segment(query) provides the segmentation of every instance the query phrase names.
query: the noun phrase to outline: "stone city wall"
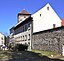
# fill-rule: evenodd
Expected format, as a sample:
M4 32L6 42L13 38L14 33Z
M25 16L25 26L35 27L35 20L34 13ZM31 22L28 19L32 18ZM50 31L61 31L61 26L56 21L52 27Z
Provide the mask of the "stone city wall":
M62 50L62 46L64 43L64 27L60 27L52 29L51 29L39 32L35 33L33 33L32 40L32 49L42 50L47 51L53 51L60 52L61 54Z

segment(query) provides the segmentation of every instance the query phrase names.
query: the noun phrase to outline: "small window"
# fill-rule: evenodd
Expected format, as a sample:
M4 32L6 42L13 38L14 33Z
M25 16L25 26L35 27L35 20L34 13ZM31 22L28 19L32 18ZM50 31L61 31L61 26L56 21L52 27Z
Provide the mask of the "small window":
M24 40L24 35L23 37L23 42Z
M21 38L19 37L18 37L19 39Z
M21 32L23 32L23 26L21 26Z
M57 27L56 26L56 24L53 24L53 28Z
M28 42L28 45L30 45L30 42Z
M22 41L22 37L21 35L21 39Z
M30 34L28 34L28 40L30 40Z
M22 39L22 36L21 37Z
M27 25L25 25L25 31L27 31Z
M3 45L3 40L2 43Z
M3 37L0 38L3 40Z
M28 27L30 27L30 23L28 23Z
M27 45L26 41L25 44L26 45Z
M40 16L41 18L41 13Z
M30 29L30 23L28 23L28 32Z
M47 7L47 10L49 10L49 7Z
M23 27L23 33L24 31L24 25Z

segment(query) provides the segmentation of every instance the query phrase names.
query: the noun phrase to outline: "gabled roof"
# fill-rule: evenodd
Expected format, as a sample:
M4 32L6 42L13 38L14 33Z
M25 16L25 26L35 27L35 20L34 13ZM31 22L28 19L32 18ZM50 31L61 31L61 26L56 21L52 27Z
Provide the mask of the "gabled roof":
M0 34L5 36L1 31Z
M44 30L50 29L53 28L53 24L57 25L55 26L57 27L61 26L61 20L55 11L49 3L47 3L47 4L35 13L31 15L33 16L30 17L33 17L33 24L34 24L33 28L33 32L38 32ZM41 15L40 16L40 14L41 14ZM39 22L39 20L40 20L40 21Z
M29 14L26 10L22 10L19 14Z

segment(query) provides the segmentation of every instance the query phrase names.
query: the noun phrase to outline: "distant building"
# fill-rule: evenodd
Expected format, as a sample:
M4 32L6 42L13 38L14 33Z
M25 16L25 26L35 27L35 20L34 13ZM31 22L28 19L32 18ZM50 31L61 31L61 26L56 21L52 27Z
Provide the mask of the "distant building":
M18 14L18 23L10 29L10 37L9 35L10 39L9 43L12 44L28 44L29 47L28 48L30 51L32 47L32 49L46 50L55 51L57 51L58 48L58 52L60 50L61 50L62 47L59 48L60 45L64 45L62 44L58 45L58 43L55 45L55 43L54 44L50 42L53 42L55 40L55 42L59 42L57 41L60 39L60 36L62 33L61 33L63 30L61 29L63 29L62 25L62 21L61 20L50 5L49 3L42 8L33 14L32 15L28 13L28 12L24 10ZM58 37L59 37L59 38L57 38L58 32L60 32L60 34ZM53 36L55 35L56 39L54 39L54 37ZM51 34L55 34L54 35L53 35ZM49 33L49 37L48 35ZM56 48L54 47L58 47ZM55 50L53 49L55 48Z
M9 47L8 46L9 42L10 39L9 36L6 36L5 39L5 46Z
M5 35L0 32L0 47L1 49L4 45L5 47Z

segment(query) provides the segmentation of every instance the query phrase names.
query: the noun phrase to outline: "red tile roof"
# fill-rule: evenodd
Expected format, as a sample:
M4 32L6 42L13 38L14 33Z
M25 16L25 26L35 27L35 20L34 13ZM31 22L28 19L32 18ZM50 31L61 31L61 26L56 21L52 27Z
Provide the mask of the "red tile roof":
M60 19L63 20L61 22L61 26L64 26L64 19Z
M25 10L21 10L23 11L18 14L30 14Z

